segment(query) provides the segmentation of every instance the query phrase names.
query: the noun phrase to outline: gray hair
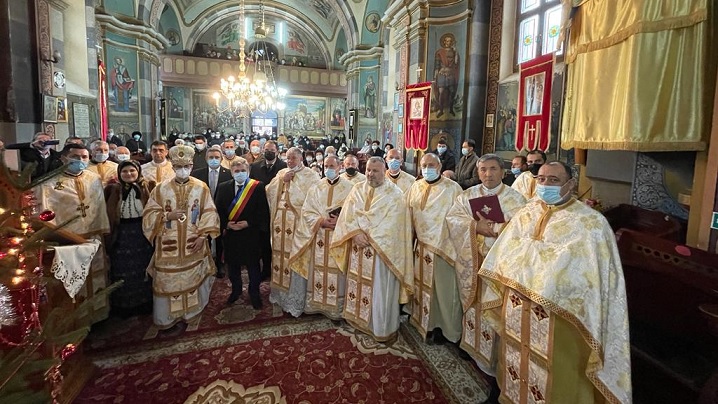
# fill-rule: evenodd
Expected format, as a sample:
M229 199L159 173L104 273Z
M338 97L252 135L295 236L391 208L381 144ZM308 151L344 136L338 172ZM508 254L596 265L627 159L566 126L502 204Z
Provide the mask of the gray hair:
M441 168L442 165L440 157L433 153L427 153L421 158L423 159L424 157L428 157L432 159L437 163L438 163Z
M232 168L236 166L244 166L248 168L249 166L249 164L247 160L242 157L236 157L238 158L234 159L230 165L230 168Z
M90 144L90 148L89 149L93 151L98 147L105 145L109 145L108 144L106 141L100 140L96 140Z
M223 141L223 145L229 143L231 143L236 149L236 144L234 140L230 139L226 139Z
M375 163L379 163L383 166L381 167L385 167L385 162L383 158L378 156L373 156L368 159L366 164Z
M490 154L485 154L479 158L476 164L477 168L479 164L480 163L484 163L492 160L497 162L499 166L499 167L503 167L503 163L504 163L503 159L499 156L495 154L489 153Z
M324 161L325 165L328 160L332 159L334 160L336 164L341 164L341 163L338 157L334 154L329 154L325 156L323 161Z
M303 153L301 149L298 147L290 147L286 152L287 155L292 154L301 158L303 157Z

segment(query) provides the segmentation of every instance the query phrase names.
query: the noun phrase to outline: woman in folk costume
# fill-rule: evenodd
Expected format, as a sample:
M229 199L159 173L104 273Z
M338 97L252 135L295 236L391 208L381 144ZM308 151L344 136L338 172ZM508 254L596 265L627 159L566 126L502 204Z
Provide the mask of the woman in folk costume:
M110 295L111 309L113 313L125 317L137 314L149 314L152 309L152 288L151 279L145 274L154 250L142 233L142 212L156 183L143 179L140 164L135 161L123 161L118 166L116 174L119 182L110 184L104 189L108 216L112 230L105 240L110 262L110 278L112 283L123 279L124 284Z

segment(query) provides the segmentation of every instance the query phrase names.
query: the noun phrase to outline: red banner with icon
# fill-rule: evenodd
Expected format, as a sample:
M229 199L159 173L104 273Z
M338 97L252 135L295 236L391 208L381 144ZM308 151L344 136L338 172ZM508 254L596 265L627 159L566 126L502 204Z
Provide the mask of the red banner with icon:
M430 101L431 89L431 82L424 82L407 85L406 90L405 104L406 110L404 117L405 148L408 150L412 149L423 150L428 149ZM402 110L402 106L400 106L400 111Z
M551 88L553 75L552 71L555 55L551 54L543 55L520 65L519 93L517 135L515 139L515 147L518 152L537 149L546 151L550 144L551 93Z

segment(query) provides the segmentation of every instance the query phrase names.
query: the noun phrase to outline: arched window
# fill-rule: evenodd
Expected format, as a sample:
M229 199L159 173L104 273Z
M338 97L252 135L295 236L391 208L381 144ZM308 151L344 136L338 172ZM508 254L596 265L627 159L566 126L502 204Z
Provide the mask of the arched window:
M558 55L563 53L562 45L558 42L562 17L562 8L560 0L516 0L516 24L514 66L541 55L556 51Z

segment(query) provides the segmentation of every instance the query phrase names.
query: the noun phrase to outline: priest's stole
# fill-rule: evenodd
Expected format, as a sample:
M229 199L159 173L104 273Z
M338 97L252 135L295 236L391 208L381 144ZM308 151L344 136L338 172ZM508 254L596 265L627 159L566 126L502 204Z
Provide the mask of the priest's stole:
M414 294L412 302L412 310L411 323L425 336L429 330L429 326L431 311L431 301L433 293L434 281L434 264L436 260L435 254L427 249L423 243L418 242L414 252Z
M460 345L470 356L480 362L482 368L486 371L495 369L498 351L498 347L496 343L498 339L496 331L490 325L485 316L485 311L481 309L481 289L482 291L481 279L477 276L477 297L469 308L464 312L462 338Z
M374 248L370 247L361 248L356 246L353 241L350 241L350 252L346 283L346 295L344 311L344 318L354 326L364 332L374 336L369 323L371 318L372 308L373 278L375 266L379 264L379 258Z
M330 317L339 319L344 306L345 276L338 266L336 261L329 252L329 247L333 231L329 229L320 229L315 236L313 248L313 268L309 282L306 312L322 312Z
M281 193L272 225L272 268L271 283L272 287L285 291L289 291L291 276L291 271L288 264L293 242L294 232L296 225L296 219L298 215L288 200L289 194L288 190L280 191Z
M505 323L502 344L503 367L500 377L500 385L502 393L514 403L539 403L548 401L551 393L551 375L550 366L552 362L553 346L553 335L555 315L547 310L542 306L532 301L513 289L508 289L505 294L503 307Z

